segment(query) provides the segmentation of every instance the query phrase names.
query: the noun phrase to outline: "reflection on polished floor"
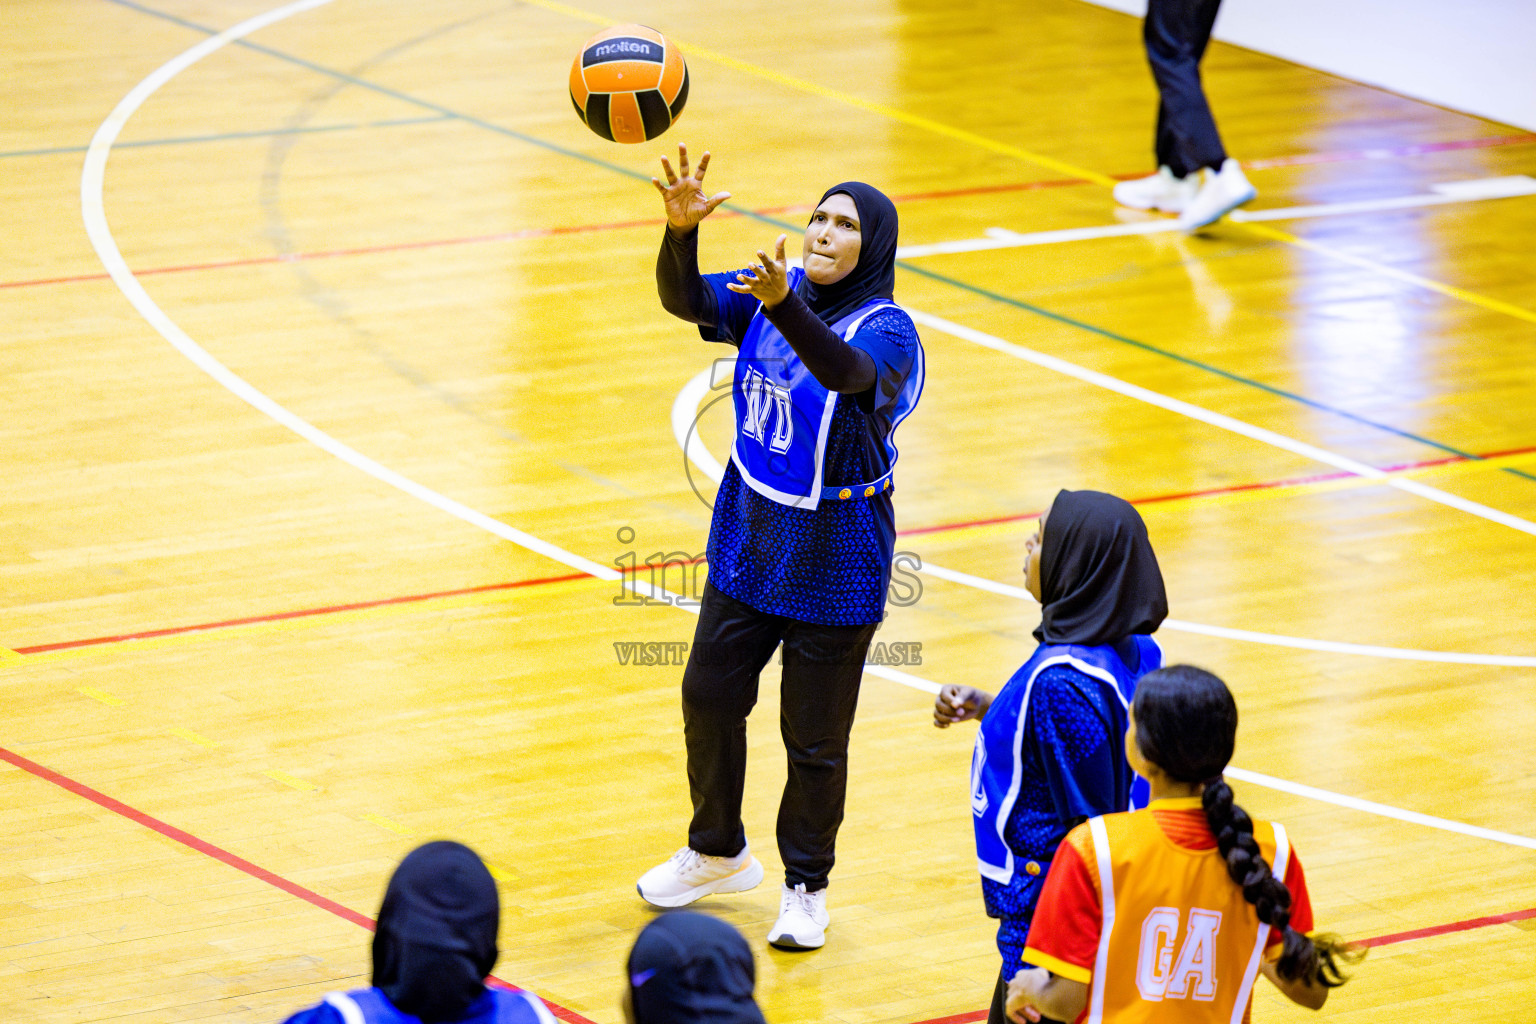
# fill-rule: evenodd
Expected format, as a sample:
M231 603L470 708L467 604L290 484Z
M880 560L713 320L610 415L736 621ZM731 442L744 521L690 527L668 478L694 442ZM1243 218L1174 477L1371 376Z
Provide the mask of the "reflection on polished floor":
M275 4L270 0L40 0L17 9L1 73L14 102L0 130L4 306L3 693L0 1018L21 1021L272 1021L368 976L366 924L399 857L426 838L462 839L491 862L505 902L498 976L536 991L576 1020L616 1023L624 953L648 917L633 880L681 843L688 815L675 664L623 656L690 642L695 618L667 602L637 603L619 571L701 555L730 421L707 377L718 351L658 308L652 267L663 220L649 178L678 141L713 152L711 182L735 196L702 230L705 269L743 266L838 180L868 180L897 200L906 247L896 298L919 315L929 374L921 407L902 429L896 505L912 593L877 635L916 681L999 685L1030 652L1036 609L1015 592L1032 519L1061 488L1103 488L1139 503L1168 579L1173 619L1158 636L1170 658L1216 669L1239 695L1239 799L1291 829L1322 926L1376 946L1324 1012L1339 1019L1509 1021L1536 995L1536 629L1536 278L1528 272L1536 221L1536 136L1219 43L1204 68L1226 141L1260 191L1249 218L1188 236L1112 206L1108 183L1146 170L1154 99L1135 18L1068 0L737 5L516 2ZM966 794L970 733L932 729L927 693L873 671L864 682L826 949L799 957L766 948L776 886L710 902L753 941L767 1019L885 1024L984 1019L997 958L978 892ZM588 132L564 95L571 54L602 23L639 19L688 46L692 89L682 121L659 143L621 148ZM784 777L771 672L753 722L746 823L774 880L773 815ZM704 467L685 462L675 426L696 420ZM1307 1018L1266 989L1255 1020ZM215 34L270 10L279 13L241 39Z

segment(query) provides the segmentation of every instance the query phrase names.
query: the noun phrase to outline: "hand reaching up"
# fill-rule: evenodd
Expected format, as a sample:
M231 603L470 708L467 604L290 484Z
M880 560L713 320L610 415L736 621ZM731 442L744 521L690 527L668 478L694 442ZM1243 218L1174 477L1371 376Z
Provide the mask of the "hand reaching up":
M678 167L676 172L665 155L660 159L668 183L664 186L659 178L651 179L663 199L670 231L680 238L695 230L700 222L731 196L729 192L721 192L712 197L707 196L702 184L711 155L706 151L699 160L697 168L690 171L689 159L685 143L678 145Z

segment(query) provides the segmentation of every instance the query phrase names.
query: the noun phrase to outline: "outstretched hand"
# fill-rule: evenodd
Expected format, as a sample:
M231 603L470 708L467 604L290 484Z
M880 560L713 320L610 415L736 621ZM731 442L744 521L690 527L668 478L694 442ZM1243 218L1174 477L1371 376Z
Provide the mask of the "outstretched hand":
M660 160L668 183L664 186L659 178L651 179L663 199L670 230L677 236L685 236L695 230L700 222L731 196L729 192L721 192L712 197L706 195L702 183L711 155L706 151L700 159L697 168L691 171L685 143L678 145L678 167L675 172L666 156Z
M774 259L770 259L761 249L757 251L759 264L737 274L735 282L726 282L726 287L735 292L752 295L760 301L765 308L772 308L788 296L789 288L785 253L786 235L781 234L777 239Z
M1039 990L1044 982L1050 978L1048 972L1041 968L1019 970L1008 984L1005 1011L1007 1018L1017 1024L1032 1024L1041 1020L1043 1015L1038 1004Z
M946 683L935 698L934 723L937 728L946 728L953 723L983 718L993 698L992 694L975 688Z

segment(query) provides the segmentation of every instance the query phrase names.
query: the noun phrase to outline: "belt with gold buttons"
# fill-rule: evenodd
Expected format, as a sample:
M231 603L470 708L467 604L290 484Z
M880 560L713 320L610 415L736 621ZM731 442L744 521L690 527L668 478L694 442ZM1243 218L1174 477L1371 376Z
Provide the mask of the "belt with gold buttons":
M864 484L827 486L822 488L821 499L844 501L860 498L866 499L891 490L892 486L893 470L875 480Z

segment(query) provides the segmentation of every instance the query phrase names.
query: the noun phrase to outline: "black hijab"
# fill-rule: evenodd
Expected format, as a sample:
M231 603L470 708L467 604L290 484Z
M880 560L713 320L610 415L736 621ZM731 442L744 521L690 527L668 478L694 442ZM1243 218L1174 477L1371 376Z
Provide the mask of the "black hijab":
M858 213L861 242L857 263L848 276L832 285L819 286L803 276L795 292L823 322L830 325L875 297L891 298L894 294L898 217L894 204L881 192L866 183L849 181L835 185L824 194L818 204L837 193L847 194L853 201Z
M489 871L473 851L456 842L438 841L420 846L405 857L389 882L378 917L373 946L373 985L381 989L395 1007L430 1024L459 1020L469 1006L485 991L483 980L498 958L499 895Z
M755 967L752 952L742 935L727 922L697 912L677 911L660 915L641 930L626 962L635 1024L764 1024L764 1018L753 997Z
M1143 522L1138 512L1125 500L1102 492L1061 490L1050 508L1041 540L1040 577L1042 596L1042 621L1033 634L1042 643L1093 646L1116 643L1133 634L1152 634L1168 614L1163 580Z

